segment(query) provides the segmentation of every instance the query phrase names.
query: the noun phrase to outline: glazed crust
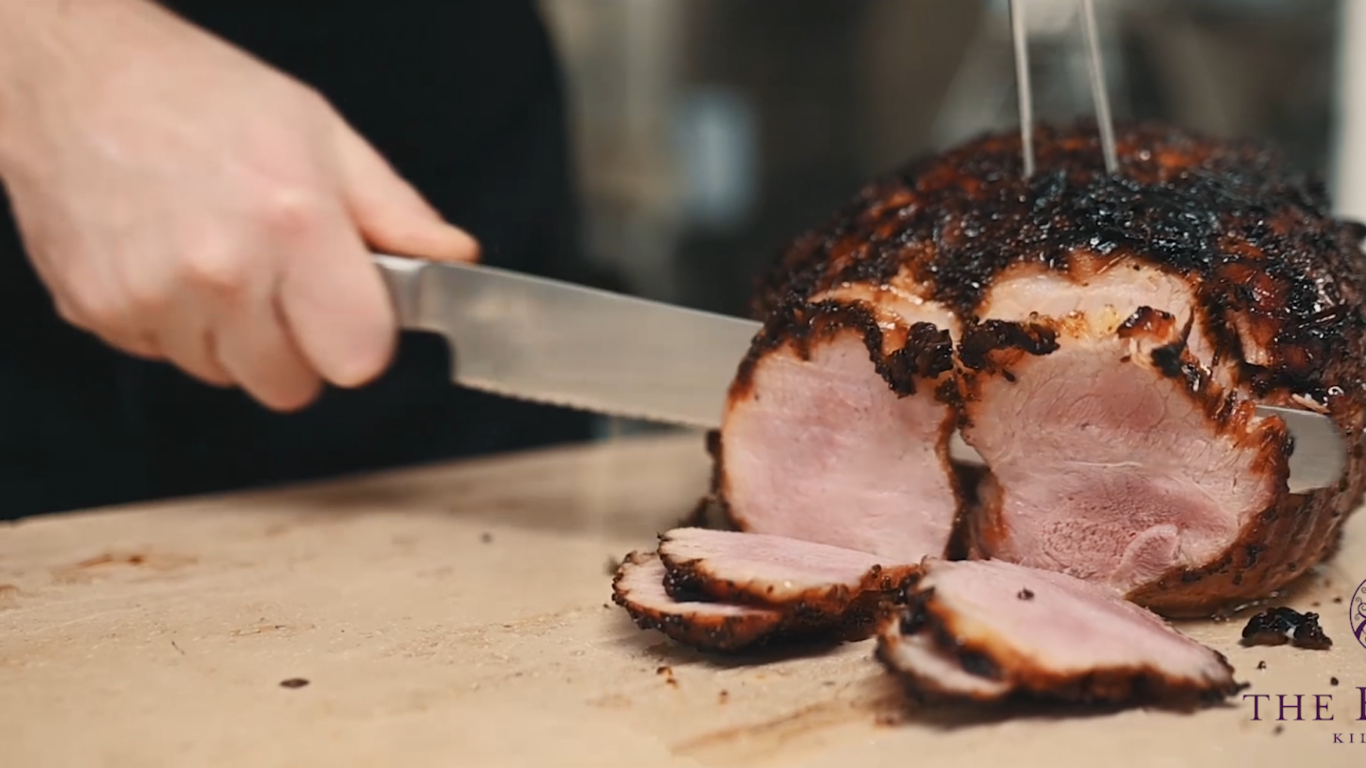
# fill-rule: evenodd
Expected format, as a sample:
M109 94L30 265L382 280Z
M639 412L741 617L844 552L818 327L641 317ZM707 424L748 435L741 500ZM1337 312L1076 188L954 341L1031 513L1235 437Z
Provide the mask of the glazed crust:
M885 284L899 278L924 289L924 297L950 306L965 322L972 322L992 284L1008 267L1029 263L1080 279L1130 259L1188 278L1222 350L1240 356L1245 338L1267 348L1261 365L1242 364L1241 378L1259 398L1284 390L1329 404L1353 394L1328 390L1362 382L1366 281L1361 245L1366 226L1333 218L1321 184L1288 168L1278 153L1263 144L1210 139L1154 124L1121 126L1116 136L1121 169L1114 177L1103 173L1095 130L1084 124L1062 128L1042 127L1036 132L1037 172L1023 180L1017 133L990 135L909 165L867 186L827 223L798 237L761 279L753 308L761 318L846 282ZM1247 330L1241 335L1233 325L1236 318Z

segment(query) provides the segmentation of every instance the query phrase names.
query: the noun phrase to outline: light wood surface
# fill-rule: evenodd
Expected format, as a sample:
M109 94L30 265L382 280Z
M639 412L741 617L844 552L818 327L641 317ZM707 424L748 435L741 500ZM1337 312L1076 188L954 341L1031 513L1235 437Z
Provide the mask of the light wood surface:
M1359 686L1366 686L1366 653L1348 629L1348 600L1366 571L1366 520L1355 518L1342 552L1288 602L1304 609L1316 603L1335 646L1327 652L1237 646L1241 622L1197 623L1182 628L1228 655L1252 693L1272 694L1254 723L1251 700L1189 715L1140 710L1100 714L1045 712L1003 717L917 709L905 703L864 642L821 653L717 662L636 629L609 600L608 559L645 546L687 511L705 486L708 467L699 436L687 435L486 460L272 492L52 517L0 527L0 766L552 766L951 765L1130 766L1348 766L1366 761L1366 744L1334 744L1334 732L1363 740ZM1303 694L1304 722L1275 723L1276 694ZM1314 694L1333 694L1331 722L1314 722ZM310 681L300 688L279 685L293 677Z

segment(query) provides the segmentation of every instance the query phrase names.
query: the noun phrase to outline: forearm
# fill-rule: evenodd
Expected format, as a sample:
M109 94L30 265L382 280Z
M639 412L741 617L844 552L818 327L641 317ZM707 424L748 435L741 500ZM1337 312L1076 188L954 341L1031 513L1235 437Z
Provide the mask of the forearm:
M125 6L142 0L0 0L0 87L17 78L38 76L38 65L60 65L64 58L70 58L76 53L72 33L94 16L109 15L107 8ZM106 34L117 35L119 29L113 28Z
M32 100L38 95L56 88L80 67L81 49L79 28L90 13L105 14L101 7L140 1L136 0L0 0L0 148L13 136L23 116L32 112ZM118 34L116 29L107 34Z

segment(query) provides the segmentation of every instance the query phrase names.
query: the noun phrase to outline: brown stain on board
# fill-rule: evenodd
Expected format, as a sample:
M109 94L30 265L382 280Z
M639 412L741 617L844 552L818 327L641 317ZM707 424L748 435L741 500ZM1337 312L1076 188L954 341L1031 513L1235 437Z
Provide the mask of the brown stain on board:
M20 590L16 586L9 584L0 584L0 610L4 610L17 607L20 595Z
M803 707L771 719L712 731L675 744L672 752L706 763L728 764L757 759L772 759L795 750L801 750L828 740L827 731L850 725L873 727L898 722L907 701L900 692L862 691L850 698L821 702Z
M135 551L125 553L107 552L85 559L71 565L57 568L52 571L54 582L70 584L88 583L102 577L128 571L146 571L156 573L168 573L180 570L198 563L198 558L185 555L153 553Z
M255 625L230 631L229 635L235 637L247 637L261 635L277 635L287 637L297 635L307 631L316 629L316 625L310 624L296 625L272 623L263 621Z

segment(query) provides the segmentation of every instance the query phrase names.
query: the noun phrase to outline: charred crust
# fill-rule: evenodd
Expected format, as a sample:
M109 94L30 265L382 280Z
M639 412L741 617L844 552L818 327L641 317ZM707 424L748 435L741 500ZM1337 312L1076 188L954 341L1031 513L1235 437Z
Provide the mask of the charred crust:
M705 449L710 458L714 461L721 460L722 450L721 430L717 429L707 430L705 437Z
M753 650L788 636L779 622L765 622L762 617L726 617L718 619L701 618L655 612L639 607L629 601L613 599L626 610L637 627L643 630L655 630L680 643L699 650L717 652L733 652ZM790 636L799 636L798 632Z
M1161 338L1165 338L1170 336L1175 327L1175 317L1171 313L1145 306L1139 308L1122 323L1117 330L1118 337L1126 339L1143 335Z
M1004 676L1000 666L988 655L980 652L969 650L959 650L958 659L963 670L977 677L995 681L1002 680Z
M778 612L760 610L737 616L710 616L693 613L670 613L643 606L633 601L621 585L628 566L639 566L654 558L654 554L633 551L624 558L612 581L614 603L623 608L636 626L643 630L655 630L684 645L706 652L730 653L756 649L772 643L804 638L814 629Z
M852 331L860 337L877 372L894 392L902 396L915 395L919 381L937 379L954 369L953 347L949 331L926 321L886 331L872 308L864 302L825 300L817 302L790 301L778 306L760 331L741 365L730 392L731 402L747 397L752 389L755 372L761 358L786 344L802 359L809 359L815 345L846 331ZM885 335L889 332L904 334L904 341L888 352Z
M1189 339L1194 327L1195 317L1193 313L1179 329L1176 325L1176 317L1170 313L1144 305L1133 312L1118 328L1116 334L1121 339L1156 342L1149 355L1153 368L1165 377L1182 382L1188 393L1205 395L1202 404L1209 415L1218 417L1232 407L1232 400L1212 386L1210 372L1189 352Z
M963 463L950 462L950 470L957 501L957 509L952 530L944 555L946 560L970 560L976 553L976 540L981 519L985 514L982 490L990 480L989 471L986 467Z
M1182 363L1182 354L1185 350L1185 343L1182 341L1155 348L1151 354L1154 365L1163 375L1169 378L1184 378L1185 369Z
M722 598L716 597L705 588L701 578L691 567L695 561L688 562L681 567L677 566L669 566L666 560L666 570L663 582L663 586L667 594L677 602L724 602ZM730 583L731 589L735 585Z
M1274 607L1251 616L1241 632L1241 644L1245 646L1274 646L1291 644L1296 647L1315 650L1324 650L1331 647L1332 642L1320 626L1318 614L1313 612L1302 613L1286 607Z
M1304 614L1304 619L1295 630L1292 639L1292 644L1300 648L1315 650L1326 650L1332 646L1332 641L1323 630L1318 621L1318 614L1311 612Z
M1065 126L1041 126L1036 134L1041 172L1027 180L1018 175L1019 139L1010 132L982 136L944 153L924 157L870 183L823 225L795 239L770 271L755 308L774 306L775 297L808 297L845 279L882 281L905 271L930 289L930 298L949 304L961 317L971 318L994 279L1013 263L1028 262L1057 271L1072 270L1078 253L1103 267L1125 259L1196 279L1202 313L1214 322L1251 308L1277 329L1271 350L1272 365L1245 370L1260 395L1318 378L1331 387L1336 367L1355 368L1345 348L1361 351L1363 273L1359 223L1333 220L1320 184L1287 165L1279 153L1259 142L1218 140L1154 123L1121 125L1117 137L1124 174L1108 176L1089 147L1095 130L1084 122ZM1237 337L1227 321L1211 324L1235 350ZM1265 280L1248 280L1249 271L1266 274Z
M1050 324L1039 322L1026 323L997 320L989 320L966 327L959 345L959 362L970 371L995 372L1001 370L1004 361L1018 359L1023 355L1039 356L1048 355L1059 348L1057 329ZM1012 351L1020 354L1009 355Z
M708 491L696 503L689 513L673 527L686 528L691 527L739 531L741 528L724 497L724 466L723 443L720 429L707 430L704 445L707 453L711 460L711 471L709 476Z
M1281 390L1316 395L1358 379L1366 353L1366 272L1360 223L1334 219L1320 181L1295 169L1268 143L1219 139L1153 122L1117 125L1117 149L1123 173L1109 175L1101 163L1091 120L1037 127L1035 137L1039 172L1026 179L1020 171L1020 137L1013 131L985 134L947 151L921 157L869 183L823 223L792 240L760 281L754 309L763 318L784 302L804 301L843 282L885 283L899 274L925 287L926 298L947 306L967 323L974 318L994 281L1006 270L1021 263L1067 274L1146 264L1188 279L1196 290L1197 307L1221 349L1240 350L1238 319L1266 344L1267 361L1259 366L1236 360L1239 378L1259 398Z

